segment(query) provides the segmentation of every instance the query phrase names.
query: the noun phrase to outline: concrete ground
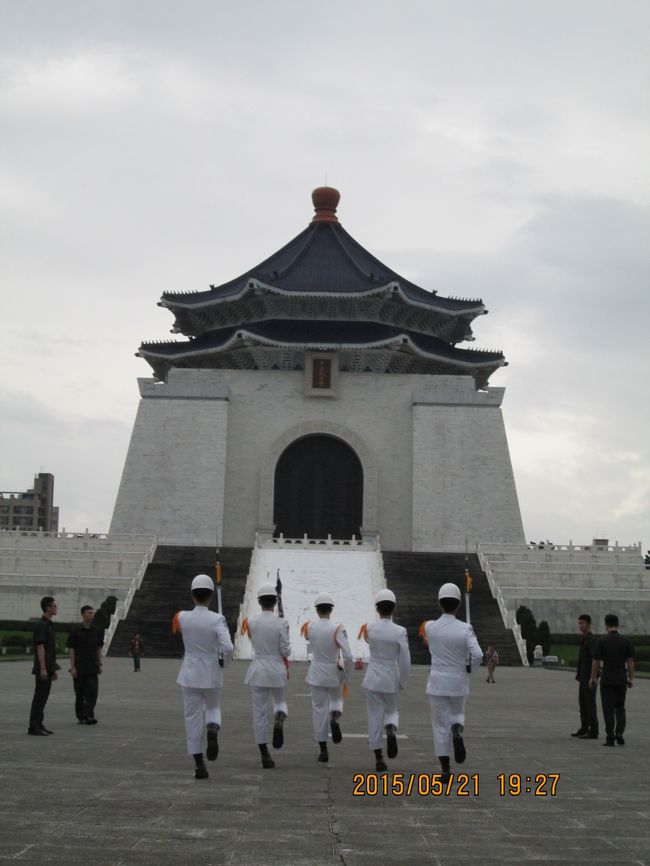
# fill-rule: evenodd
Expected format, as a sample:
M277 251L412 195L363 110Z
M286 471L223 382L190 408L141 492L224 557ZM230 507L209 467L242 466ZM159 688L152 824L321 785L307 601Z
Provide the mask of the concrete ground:
M344 742L330 748L330 764L317 764L310 724L310 702L303 663L292 666L285 748L275 753L276 769L262 770L257 749L252 741L248 689L242 684L247 663L237 662L227 672L219 759L210 766L210 779L194 781L192 761L185 753L180 693L175 683L178 661L143 659L141 674L133 674L129 659L108 659L101 681L96 727L77 726L74 716L72 683L66 671L52 689L45 723L56 732L51 738L27 737L26 729L33 684L28 661L0 663L0 691L3 709L0 718L0 859L25 864L172 864L254 866L354 866L416 862L450 866L518 864L536 860L551 864L600 863L650 865L650 680L640 681L628 695L627 745L603 749L602 741L579 741L568 735L577 728L577 685L569 672L498 668L496 685L487 684L482 667L473 674L466 724L467 761L461 771L474 776L464 797L457 782L448 797L417 793L430 788L429 774L436 771L425 694L426 668L414 668L408 690L400 695L401 721L398 758L391 762L387 779L390 794L374 793L374 762L365 740L365 709L357 671L343 719ZM521 774L521 794L501 796L498 775ZM553 779L539 784L546 797L527 792L538 774L559 774L554 796L549 795ZM400 781L407 787L413 778L410 794L400 794Z

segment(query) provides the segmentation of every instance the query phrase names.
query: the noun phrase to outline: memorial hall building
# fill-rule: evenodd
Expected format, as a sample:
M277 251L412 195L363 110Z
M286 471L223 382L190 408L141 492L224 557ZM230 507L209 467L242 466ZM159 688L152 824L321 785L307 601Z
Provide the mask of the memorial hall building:
M345 230L337 214L339 192L324 186L311 194L315 212L306 228L275 253L239 277L197 292L164 292L159 304L170 311L175 340L143 343L137 354L150 365L154 376L138 380L141 397L110 532L153 534L161 545L253 547L257 535L318 539L379 538L384 550L458 552L475 549L477 542L521 543L524 537L501 408L504 389L488 386L490 376L506 363L502 352L472 348L474 322L487 312L482 300L450 298L414 284L377 259Z

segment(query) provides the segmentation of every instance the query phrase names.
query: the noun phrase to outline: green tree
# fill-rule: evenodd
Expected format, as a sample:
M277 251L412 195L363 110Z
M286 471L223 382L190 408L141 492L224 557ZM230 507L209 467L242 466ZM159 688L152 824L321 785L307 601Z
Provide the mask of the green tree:
M115 612L117 604L117 598L111 595L107 597L100 607L95 613L93 624L97 627L104 630L109 628L111 616Z
M551 640L551 634L548 622L544 620L538 625L538 632L539 642L541 645L545 656L550 654Z

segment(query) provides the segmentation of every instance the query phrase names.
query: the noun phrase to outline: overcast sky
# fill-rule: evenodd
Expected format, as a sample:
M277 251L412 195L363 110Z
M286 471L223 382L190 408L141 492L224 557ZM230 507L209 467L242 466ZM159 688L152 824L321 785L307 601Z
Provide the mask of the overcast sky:
M645 0L476 0L469 2L350 0L319 2L112 0L0 0L0 408L0 490L25 490L36 471L53 471L63 527L107 531L139 398L136 378L151 375L147 363L133 356L143 339L168 339L173 317L156 305L163 290L204 289L232 278L269 255L304 228L311 217L310 191L326 181L341 190L340 220L356 240L403 275L440 294L482 298L491 313L475 323L475 348L502 349L510 365L493 376L490 384L506 387L504 413L527 537L584 544L596 534L624 543L650 542L649 172L650 3Z

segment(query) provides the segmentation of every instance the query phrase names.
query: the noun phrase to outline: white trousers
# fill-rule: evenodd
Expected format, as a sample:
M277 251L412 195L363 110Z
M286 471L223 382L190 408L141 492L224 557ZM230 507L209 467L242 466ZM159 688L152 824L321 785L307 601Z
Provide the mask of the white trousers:
M451 728L454 723L464 725L465 719L465 708L466 696L447 696L429 695L430 708L434 745L436 756L448 756L453 754Z
M389 724L393 724L397 729L399 722L399 714L396 707L396 693L380 692L364 689L366 699L368 722L368 740L370 749L381 749L383 744L384 727Z
M256 743L261 744L269 742L269 725L268 710L269 696L273 702L273 715L281 711L288 715L288 709L286 701L286 687L273 687L251 686L253 729Z
M315 741L318 743L327 741L328 737L328 728L331 712L336 711L342 713L343 709L343 703L342 690L341 686L335 686L331 687L311 685L312 707L312 713Z
M184 710L184 718L188 753L192 755L202 753L205 729L207 724L214 723L221 725L221 717L220 698L221 688L204 689L182 686Z

